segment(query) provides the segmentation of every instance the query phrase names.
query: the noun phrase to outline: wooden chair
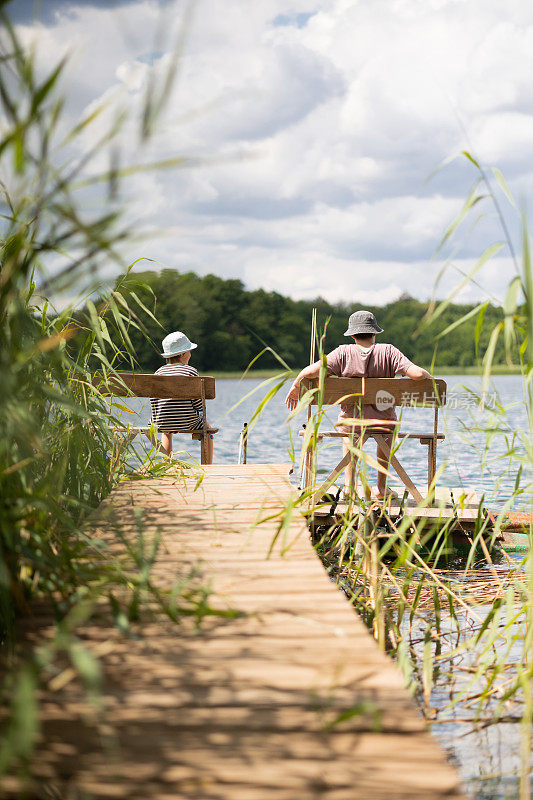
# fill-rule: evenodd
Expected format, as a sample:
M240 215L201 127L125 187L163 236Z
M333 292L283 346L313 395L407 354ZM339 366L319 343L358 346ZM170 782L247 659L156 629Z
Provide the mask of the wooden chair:
M397 434L401 439L408 438L417 440L428 447L428 492L433 484L436 470L436 448L438 440L445 439L444 434L438 432L438 411L446 402L446 383L442 380L395 378L349 378L327 377L324 382L323 406L337 404L354 398L356 404L374 404L378 407L397 406L429 406L434 408L433 430L416 433ZM400 424L381 420L362 419L353 421L352 441L358 441L361 445L369 438L374 438L389 460L391 465L417 503L421 503L423 498L396 456L392 455L386 439ZM349 452L339 462L323 483L313 493L313 503L318 502L350 461L352 457ZM305 454L305 474L304 489L309 490L314 484L312 441L310 441ZM306 379L300 383L300 398L309 390L318 390L318 379ZM328 437L346 438L348 434L337 431L319 431L317 435L318 440ZM318 404L318 391L316 391L308 408L308 425L311 420L312 413L311 406ZM302 429L300 435L306 435Z
M137 374L119 373L116 378L112 377L108 380L106 390L111 396L122 397L132 397L178 399L182 400L193 399L200 399L202 403L203 423L200 429L193 431L189 429L183 430L176 429L175 433L182 433L191 434L193 440L201 440L201 464L207 464L207 444L209 436L218 432L218 428L208 427L206 419L206 400L215 399L215 378L210 376L203 376L193 377L173 375ZM128 444L139 432L151 439L151 431L157 432L156 426L129 426L116 429L116 435L127 439ZM102 380L102 375L92 377L95 383L98 378Z

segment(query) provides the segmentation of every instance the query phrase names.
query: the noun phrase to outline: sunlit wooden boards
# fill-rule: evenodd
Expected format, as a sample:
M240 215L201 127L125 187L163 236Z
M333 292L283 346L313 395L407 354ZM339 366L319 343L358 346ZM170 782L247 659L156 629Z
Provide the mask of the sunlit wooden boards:
M186 617L178 624L146 613L133 638L121 637L103 616L80 629L80 640L101 657L105 677L101 706L94 710L75 681L66 682L61 690L43 692L44 716L39 751L31 766L34 796L219 800L396 800L459 798L458 776L424 726L393 662L384 655L343 594L329 580L310 543L304 518L297 512L284 518L284 507L292 491L285 465L212 466L190 475L122 483L112 494L91 527L91 534L113 545L112 525L117 523L129 542L141 531L146 543L161 535L161 544L151 578L157 586L168 587L196 567L200 584L211 586L210 604L220 611L238 612L233 618L205 617L201 623ZM28 625L28 637L46 636L46 619ZM13 785L3 784L4 797L12 795Z

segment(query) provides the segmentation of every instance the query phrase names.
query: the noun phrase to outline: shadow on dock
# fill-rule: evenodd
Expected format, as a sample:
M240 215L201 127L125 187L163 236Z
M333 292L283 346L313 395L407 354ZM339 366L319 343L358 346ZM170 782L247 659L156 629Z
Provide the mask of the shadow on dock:
M311 544L304 515L297 511L280 531L281 514L292 491L284 465L206 466L203 481L170 477L121 483L101 508L90 533L105 542L127 567L128 557L109 531L118 524L126 542L142 522L145 542L161 537L150 579L164 590L194 570L191 585L209 586L208 601L212 609L231 616L182 616L177 624L146 609L127 637L119 634L106 610L76 631L81 643L100 658L104 676L101 693L90 699L74 679L58 682L56 690L42 689L43 720L39 747L26 786L32 797L69 797L228 800L303 800L310 798L383 800L461 797L457 773L428 733L403 685L402 677L393 662L382 652L347 600L330 581ZM25 636L37 641L50 635L53 620L44 614L27 622ZM9 778L0 796L15 797L21 779Z

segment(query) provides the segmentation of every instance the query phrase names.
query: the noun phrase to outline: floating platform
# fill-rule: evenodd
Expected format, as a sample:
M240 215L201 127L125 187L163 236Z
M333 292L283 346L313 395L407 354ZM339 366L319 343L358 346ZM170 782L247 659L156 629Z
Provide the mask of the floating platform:
M398 497L380 504L374 503L376 517L380 510L394 522L405 516L411 516L415 522L426 520L428 527L437 523L449 523L451 536L456 544L470 546L471 542L470 534L474 531L478 518L484 521L488 518L485 540L492 546L496 544L502 549L511 552L525 552L531 547L533 518L533 514L526 512L507 512L501 522L498 538L494 539L493 532L497 517L496 513L490 509L481 505L481 501L475 490L462 487L437 487L434 502L425 506L418 506L412 497L404 493L404 486L391 485ZM347 514L358 513L358 509L343 500L319 506L310 513L312 529L336 526ZM362 502L364 498L362 490L358 488L358 497ZM417 487L422 494L424 487Z
M403 486L397 486L391 485L391 489L397 494L397 498L388 499L383 502L374 501L376 508L381 507L391 519L406 515L412 516L415 520L424 519L439 521L445 521L451 518L463 523L474 525L480 513L480 500L475 490L460 488L437 487L435 491L435 497L433 501L421 506L405 491ZM339 517L349 511L349 504L344 500L334 503L329 507L325 504L315 509L313 513L315 517ZM364 502L365 496L362 488L358 488L357 493L360 500ZM428 490L423 487L417 487L422 496ZM480 514L489 513L483 507Z
M425 532L446 524L454 545L470 547L472 543L472 536L479 518L483 521L490 516L490 511L482 505L480 499L475 490L462 487L436 487L434 502L421 506L405 491L403 486L391 485L391 489L396 492L398 498L391 498L383 502L373 501L374 519L379 528L384 526L387 530L389 520L395 523L406 517L411 517L416 524L423 522ZM344 501L321 505L309 512L311 530L333 528L352 515L361 513L363 508L369 506L360 487L357 493L362 506ZM493 526L490 522L486 527L485 541L490 548L496 544L503 545L504 537L500 534L496 540L492 535ZM422 495L426 490L421 487L417 487ZM383 536L390 535L384 532Z
M99 616L81 625L77 634L84 647L99 658L104 675L98 713L68 670L58 678L54 689L43 687L41 735L26 786L30 797L52 796L165 800L349 800L449 800L462 797L457 773L427 729L394 662L381 650L342 592L331 582L310 541L305 518L296 509L291 517L285 511L294 491L289 482L287 465L208 466L188 475L122 482L102 505L88 532L120 557L142 529L146 547L160 537L160 548L150 576L155 585L169 590L180 577L194 567L199 584L210 587L209 604L229 617L181 617L179 624L147 612L134 626L132 638L120 636L102 606ZM27 621L25 635L34 641L46 641L53 629L53 617L39 616ZM0 797L14 797L22 779L4 779ZM125 542L114 534L117 525Z

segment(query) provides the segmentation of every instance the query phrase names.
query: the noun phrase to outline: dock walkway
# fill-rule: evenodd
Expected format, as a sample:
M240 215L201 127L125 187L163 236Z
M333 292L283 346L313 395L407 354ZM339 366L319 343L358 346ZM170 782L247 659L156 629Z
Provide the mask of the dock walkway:
M291 492L286 465L248 465L242 466L208 466L198 487L197 475L125 482L119 485L101 507L93 535L109 536L110 511L126 536L133 537L140 524L147 539L161 532L161 548L152 574L159 585L169 587L189 567L198 563L201 582L211 584L210 602L218 608L240 612L235 618L205 617L197 630L194 620L187 617L178 625L161 616L141 620L135 629L138 639L120 636L108 622L90 621L79 630L84 644L99 654L104 668L103 709L97 718L75 680L42 697L44 716L40 749L32 767L36 797L228 800L397 800L461 798L457 774L427 731L404 687L399 670L378 646L345 597L330 580L311 546L304 519L296 513L272 546L280 516L257 525L258 520L278 514Z

